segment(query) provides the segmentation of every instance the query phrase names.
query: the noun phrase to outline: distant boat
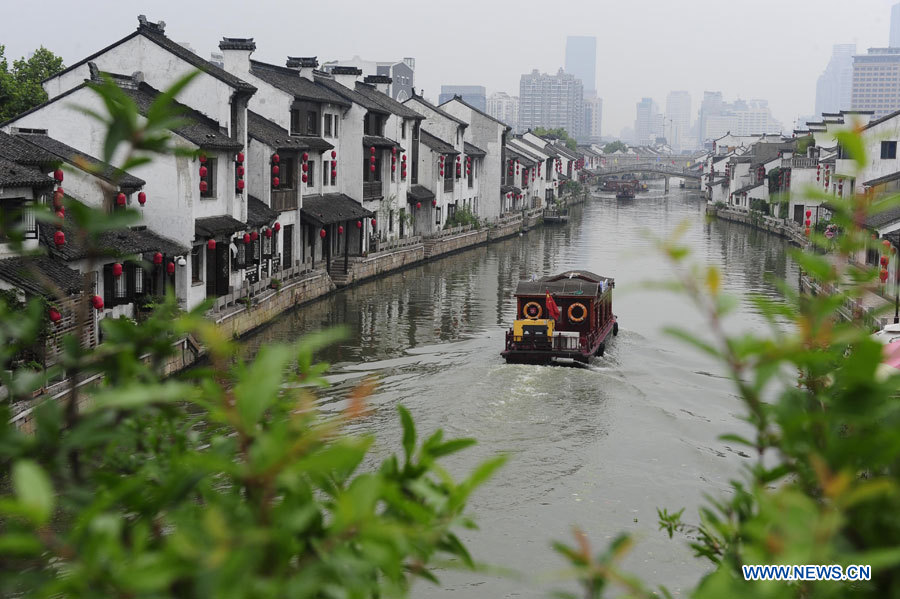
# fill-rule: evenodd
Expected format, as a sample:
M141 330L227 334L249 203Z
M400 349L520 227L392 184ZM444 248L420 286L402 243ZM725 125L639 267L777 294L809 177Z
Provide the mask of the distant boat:
M544 209L543 218L545 224L562 224L567 223L569 219L568 208L564 206L560 208L553 206Z
M634 187L630 184L621 184L616 194L616 198L621 200L634 199L635 195Z

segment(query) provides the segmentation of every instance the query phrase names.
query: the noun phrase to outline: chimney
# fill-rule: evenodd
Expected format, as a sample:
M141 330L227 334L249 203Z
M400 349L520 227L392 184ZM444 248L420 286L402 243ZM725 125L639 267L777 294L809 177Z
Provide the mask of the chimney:
M362 70L355 67L339 66L335 66L330 71L335 81L344 86L350 89L354 89L359 76L362 74Z
M311 80L313 80L313 73L319 65L317 57L292 57L288 56L286 63L287 67L298 71L301 77Z
M253 38L233 38L223 37L222 41L218 44L223 56L224 69L228 72L238 77L246 77L250 70L250 55L257 48Z
M377 90L385 94L389 94L389 87L392 82L392 78L384 75L370 75L365 77L364 82L375 86Z

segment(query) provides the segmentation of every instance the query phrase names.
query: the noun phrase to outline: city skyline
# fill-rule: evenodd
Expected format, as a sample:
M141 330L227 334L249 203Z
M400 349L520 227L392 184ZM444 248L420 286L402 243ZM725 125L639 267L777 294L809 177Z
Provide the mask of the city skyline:
M855 43L860 51L889 44L889 20L894 0L874 0L863 10L841 10L837 0L800 0L788 4L765 0L744 19L729 19L729 39L740 40L740 51L709 56L703 69L698 68L694 57L704 53L709 42L708 24L728 17L731 8L711 0L696 0L688 6L661 4L650 10L638 3L611 8L601 5L560 6L559 25L547 24L535 2L523 2L523 10L511 14L504 6L462 1L461 9L440 15L441 29L411 26L431 13L410 2L391 0L377 7L361 3L342 21L341 36L326 28L312 28L301 37L280 35L270 16L278 11L280 24L296 19L328 21L332 16L327 6L286 7L272 0L259 0L254 11L229 10L238 3L221 2L213 16L198 6L161 0L148 9L133 0L96 8L49 0L41 5L26 5L6 16L6 57L13 59L30 54L38 45L32 32L42 30L44 46L62 56L68 65L113 40L123 28L130 28L137 13L148 13L148 18L169 21L172 38L187 41L203 56L210 56L223 36L245 36L267 41L253 58L282 65L287 55L317 55L321 61L347 60L356 55L378 59L400 60L407 56L416 57L416 89L437 100L441 85L455 80L485 85L488 94L501 90L515 96L520 74L535 69L553 74L564 64L567 35L597 35L597 88L604 102L604 129L611 133L633 124L635 102L646 96L663 99L670 90L687 90L693 98L702 98L704 91L720 90L729 98L768 98L775 117L785 123L812 111L817 78L829 60L833 43ZM785 48L758 32L773 31L772 12L779 14L778 23L791 27L804 28L810 12L841 12L842 19L827 19L819 24L811 42L791 48L791 63L820 65L815 69L773 71L770 65L783 63ZM505 43L517 47L516 52L488 56L477 43L458 48L453 60L446 60L442 48L451 43L449 31L468 30L474 35L496 36L484 23L504 22ZM395 12L410 34L394 39L386 39L368 25L385 9ZM570 24L572 23L639 20L647 37L658 43L635 45L634 37L623 28L595 29ZM474 9L484 14L476 23L468 17ZM535 43L532 32L542 31L542 43ZM95 36L75 35L75 31L95 31ZM57 17L48 22L48 11ZM670 34L678 29L677 40Z

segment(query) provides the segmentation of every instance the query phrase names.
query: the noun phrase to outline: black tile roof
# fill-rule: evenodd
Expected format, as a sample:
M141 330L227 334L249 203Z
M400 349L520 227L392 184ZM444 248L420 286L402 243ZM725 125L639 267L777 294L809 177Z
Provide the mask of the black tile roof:
M328 77L320 76L314 76L314 82L325 87L349 101L357 104L369 111L385 115L391 114L380 104L375 102L365 95L357 92L354 88L349 88Z
M486 152L474 145L468 142L464 142L464 150L466 155L476 156L480 156L482 157L486 156Z
M48 167L57 164L59 160L48 153L35 146L24 141L18 136L9 134L0 130L0 158L4 158L22 165L28 165Z
M414 184L409 187L407 194L407 202L427 202L435 199L435 195L433 192L422 185L418 184Z
M436 137L425 130L421 128L420 133L420 141L435 152L442 154L449 154L454 155L459 153L453 146Z
M508 193L513 193L517 195L521 193L521 188L511 185L502 185L501 188L501 194L504 195Z
M546 150L542 147L527 140L520 136L516 136L515 140L525 145L527 149L534 151L540 152L549 156L555 155ZM540 158L540 156L536 156L534 157Z
M301 211L302 218L312 222L319 226L326 225L373 216L374 213L366 209L360 204L344 194L340 193L332 193L330 194L304 196Z
M222 235L229 235L247 229L247 225L229 215L214 216L195 219L195 237L199 239L204 239L213 238Z
M573 151L563 144L554 146L558 154L563 156L571 160L578 160L580 157L580 155Z
M373 146L377 148L402 148L399 143L386 137L378 136L365 135L364 134L362 144L364 148Z
M528 159L532 163L528 166L533 166L539 163L543 162L543 158L532 153L534 151L524 148L520 147L516 147L514 151L523 157Z
M865 225L870 228L878 228L900 220L900 206L895 206L881 211L869 214L865 220ZM878 204L874 204L872 208L878 210Z
M61 160L110 183L115 184L124 189L139 189L145 185L145 181L111 165L76 149L64 143L42 134L19 134L19 138L24 141L35 146Z
M252 60L250 60L251 73L272 86L292 95L297 99L328 103L343 106L350 106L350 102L326 87L300 76L297 70Z
M529 167L535 166L537 164L532 158L508 145L507 144L506 149L507 160L516 159L520 162L520 166Z
M25 257L20 256L0 260L0 279L23 290L28 294L37 295L51 298L56 296L56 288L65 294L70 295L82 291L84 281L82 275L77 271L68 267L58 260L47 256Z
M323 150L332 149L333 145L320 137L290 135L287 130L276 123L248 109L248 135L252 138L277 150Z
M762 183L751 183L740 188L734 191L735 194L740 194L748 192L762 185Z
M168 38L156 24L141 22L136 31L83 59L71 65L56 75L45 80L45 81L66 73L96 59L116 47L130 40L138 35L142 35L189 64L213 77L222 81L237 90L251 94L256 91L255 87L203 58L195 54L183 46Z
M515 293L517 296L522 295L543 295L547 293L563 296L596 297L599 293L599 283L585 280L580 278L573 278L556 281L548 281L544 280L532 281L520 281L517 285Z
M470 104L464 101L460 96L456 95L451 99L439 105L440 108L451 102L455 101L470 109L484 117L489 119L502 126L507 130L511 130L510 126L498 119Z
M278 217L278 213L263 202L254 196L248 194L247 221L247 225L251 227L259 227L266 226L274 222Z
M379 104L389 112L402 118L407 118L420 120L424 120L424 116L400 103L389 96L381 92L375 87L366 83L361 82L357 82L355 88L357 92L369 98L370 100Z
M0 188L9 187L50 187L55 183L49 176L35 167L23 166L0 157Z
M468 127L468 123L459 118L454 116L442 109L432 104L419 95L414 95L409 99L405 101L404 104L411 102L416 101L429 108L439 114L451 120L464 127Z
M189 123L174 127L170 130L201 148L212 150L241 150L243 145L223 132L221 127L216 121L185 105L175 102L176 107L181 111L181 115ZM121 86L122 91L134 100L140 113L145 116L153 102L161 92L142 82L135 87Z
M143 227L137 227L133 229L122 229L104 232L99 235L97 242L101 251L112 256L124 256L158 251L170 256L183 255L189 252L188 248L171 239L165 237ZM68 210L65 217L65 224L62 229L66 237L66 243L58 248L54 242L55 227L51 225L43 225L39 227L40 244L47 247L49 255L68 261L84 258L88 256L88 248L80 242L75 230L72 211ZM67 195L66 202L70 204L80 202Z

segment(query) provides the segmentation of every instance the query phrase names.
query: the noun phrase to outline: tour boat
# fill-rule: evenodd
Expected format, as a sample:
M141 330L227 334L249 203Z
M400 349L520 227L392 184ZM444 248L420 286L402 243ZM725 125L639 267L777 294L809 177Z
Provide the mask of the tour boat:
M614 192L618 191L618 182L613 180L605 180L602 185L600 189L601 192Z
M629 184L624 184L619 186L619 188L616 194L616 199L634 199L635 197L634 187Z
M520 281L516 289L516 320L505 336L505 349L501 353L508 363L545 364L561 361L588 363L593 355L603 355L609 338L618 334L618 322L612 311L612 291L615 285L614 279L600 276L587 271L572 271L534 280Z
M545 224L562 224L567 223L569 219L567 206L558 208L554 206L545 209L543 215L543 220Z

